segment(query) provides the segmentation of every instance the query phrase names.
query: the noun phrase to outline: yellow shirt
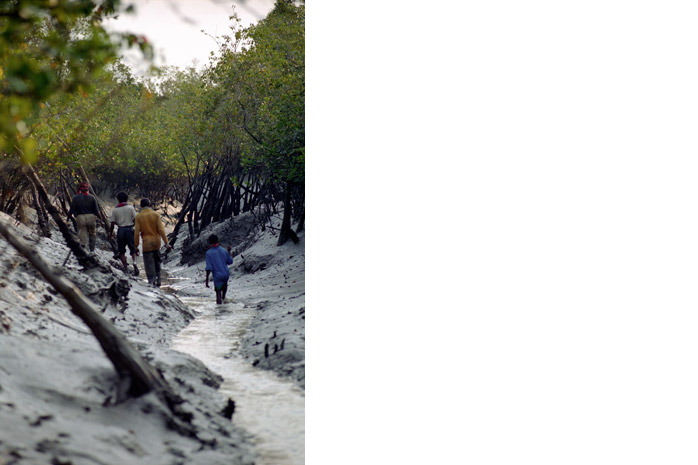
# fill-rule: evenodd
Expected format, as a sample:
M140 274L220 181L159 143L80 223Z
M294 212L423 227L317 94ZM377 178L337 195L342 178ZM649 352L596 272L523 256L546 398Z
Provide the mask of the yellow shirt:
M166 246L168 243L163 224L158 213L154 212L151 208L144 208L135 217L134 243L136 248L138 248L141 235L143 239L143 252L147 252L157 250L161 248L160 238L162 238Z

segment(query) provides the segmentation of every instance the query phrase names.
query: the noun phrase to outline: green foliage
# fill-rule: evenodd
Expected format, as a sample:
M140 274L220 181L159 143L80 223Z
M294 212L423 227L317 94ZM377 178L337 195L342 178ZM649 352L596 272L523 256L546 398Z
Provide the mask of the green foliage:
M102 26L102 19L116 12L121 6L121 0L106 0L98 3L92 0L6 0L0 4L0 153L20 153L25 161L34 162L37 156L36 146L41 145L31 134L40 103L56 94L84 93L91 88L92 81L108 64L116 61L119 44L138 45L148 57L151 51L146 39L129 34L110 37Z
M218 95L214 98L215 112L237 136L243 163L250 168L263 168L272 179L285 182L304 183L304 99L305 89L304 74L305 6L278 0L274 8L266 18L250 28L235 31L235 40L229 37L223 44L220 57L210 70L209 79Z
M171 190L181 193L196 176L209 168L237 174L230 181L235 188L241 186L250 172L283 190L287 184L303 186L305 157L304 6L280 0L264 21L243 29L233 15L230 35L222 37L221 49L205 70L165 68L157 75L138 79L117 59L118 46L138 46L147 57L153 52L145 38L127 34L109 37L101 25L102 18L126 7L118 0L105 1L98 8L92 0L16 0L0 5L0 156L20 154L25 161L34 163L45 177L53 179L66 170L73 172L80 165L98 181L118 189L160 192Z
M42 167L47 173L80 164L89 172L99 173L99 180L116 188L165 191L168 184L180 183L186 177L185 160L196 138L192 123L201 113L200 97L202 85L200 76L192 69L185 71L166 69L157 84L153 81L137 81L130 73L129 69L117 61L98 77L93 79L91 92L83 94L59 94L42 104L41 115L34 123L34 136L55 142L44 149Z

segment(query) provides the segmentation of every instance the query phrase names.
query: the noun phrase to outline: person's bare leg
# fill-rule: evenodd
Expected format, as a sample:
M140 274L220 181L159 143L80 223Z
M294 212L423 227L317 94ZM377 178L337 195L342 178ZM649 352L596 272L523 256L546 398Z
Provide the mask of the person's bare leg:
M123 265L124 272L128 270L128 266L125 254L120 254L119 257Z
M131 255L133 261L133 265L134 275L138 277L139 271L136 264L136 255L134 254ZM125 254L124 256L124 262L125 260Z
M222 303L222 297L221 299L222 294L222 290L216 290L216 301L217 305L223 304Z
M220 300L224 301L226 296L227 290L227 283L223 285L222 292L222 299Z

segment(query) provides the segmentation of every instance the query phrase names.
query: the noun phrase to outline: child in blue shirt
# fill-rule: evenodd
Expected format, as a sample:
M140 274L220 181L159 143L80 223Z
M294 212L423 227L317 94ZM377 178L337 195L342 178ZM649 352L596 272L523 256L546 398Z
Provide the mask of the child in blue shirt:
M227 285L230 275L228 265L232 264L233 260L228 251L220 246L217 235L213 234L208 238L209 248L206 254L206 287L209 288L209 275L212 274L214 287L216 294L216 304L222 304L227 291Z

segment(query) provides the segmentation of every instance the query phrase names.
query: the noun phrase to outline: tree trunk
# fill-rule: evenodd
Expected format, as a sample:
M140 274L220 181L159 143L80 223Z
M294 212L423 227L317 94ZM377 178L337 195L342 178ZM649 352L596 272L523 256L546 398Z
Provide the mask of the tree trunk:
M195 235L193 227L193 214L194 210L192 208L188 213L187 217L187 221L189 236L190 240L193 241L195 237Z
M298 222L296 230L296 233L299 233L304 230L304 224L305 216L305 212L303 211Z
M300 242L296 234L291 227L291 217L292 213L291 200L290 183L287 182L286 185L284 197L284 212L280 234L277 244L278 246L282 245L290 239L295 243Z
M68 218L68 213L72 199L70 192L67 186L67 175L65 178L63 175L63 171L61 168L60 175L61 183L61 187L65 201L61 203L64 215ZM70 219L74 228L77 229L77 224L75 219L72 216ZM67 203L67 208L63 203Z
M51 237L51 235L48 223L48 219L47 215L45 211L40 204L37 195L35 186L30 181L29 185L31 190L32 200L35 210L36 210L37 220L39 227L40 234L44 237Z
M175 242L176 242L179 230L184 222L188 211L191 207L191 189L188 193L181 210L180 211L178 219L173 230L168 237L168 242L174 247Z

